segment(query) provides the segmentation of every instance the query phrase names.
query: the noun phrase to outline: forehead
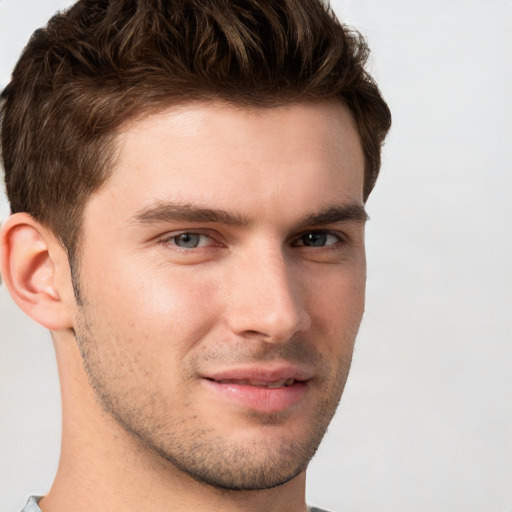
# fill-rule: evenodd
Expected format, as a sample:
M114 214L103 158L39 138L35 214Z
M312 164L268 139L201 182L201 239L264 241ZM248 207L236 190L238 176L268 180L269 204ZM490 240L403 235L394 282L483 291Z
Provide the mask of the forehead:
M128 123L120 131L117 137L117 158L112 175L103 188L91 198L92 208L97 203L116 204L117 212L127 217L135 211L159 201L193 204L214 208L223 207L261 215L263 210L280 214L285 210L291 214L304 215L304 205L327 206L331 203L362 202L364 159L355 123L346 107L338 102L298 103L272 108L240 108L221 102L208 102L178 106Z

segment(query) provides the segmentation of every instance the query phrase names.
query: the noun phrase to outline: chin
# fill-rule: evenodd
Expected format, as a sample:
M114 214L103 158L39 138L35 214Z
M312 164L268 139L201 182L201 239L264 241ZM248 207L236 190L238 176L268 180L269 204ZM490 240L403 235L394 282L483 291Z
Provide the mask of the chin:
M151 440L145 444L169 464L196 481L226 491L245 491L271 489L285 484L304 472L315 453L324 435L331 415L317 416L310 423L309 428L302 424L291 424L283 419L281 414L265 415L258 414L259 425L246 428L242 439L238 436L212 429L196 430L178 438L174 437L166 446Z

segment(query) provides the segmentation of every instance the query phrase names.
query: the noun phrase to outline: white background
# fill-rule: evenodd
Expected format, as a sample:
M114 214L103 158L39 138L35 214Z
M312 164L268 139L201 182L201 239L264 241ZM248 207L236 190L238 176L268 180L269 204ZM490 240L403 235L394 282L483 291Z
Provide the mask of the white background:
M427 2L399 0L340 0L333 3L339 18L366 34L373 50L372 69L393 112L394 124L384 152L381 178L367 205L371 218L367 233L369 270L367 310L356 348L353 367L340 409L309 472L308 501L337 511L442 512L512 512L512 0L431 0ZM49 335L18 312L3 289L0 294L0 511L18 511L30 493L45 493L53 478L59 453L60 413L56 367ZM67 2L52 0L0 0L0 86L4 86L19 52L33 30ZM2 216L6 215L5 199L0 199Z

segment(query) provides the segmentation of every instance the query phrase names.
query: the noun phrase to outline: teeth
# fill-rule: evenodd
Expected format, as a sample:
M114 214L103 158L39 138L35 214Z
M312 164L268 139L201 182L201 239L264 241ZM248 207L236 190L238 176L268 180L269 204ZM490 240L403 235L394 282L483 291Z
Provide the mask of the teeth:
M262 387L270 389L285 387L293 385L295 382L295 378L291 378L287 379L283 379L278 381L270 382L258 381L246 379L240 380L228 379L217 381L222 384L227 384L248 385L258 387Z
M284 387L285 386L287 381L286 380L283 380L279 381L268 383L266 387L271 389L276 388Z

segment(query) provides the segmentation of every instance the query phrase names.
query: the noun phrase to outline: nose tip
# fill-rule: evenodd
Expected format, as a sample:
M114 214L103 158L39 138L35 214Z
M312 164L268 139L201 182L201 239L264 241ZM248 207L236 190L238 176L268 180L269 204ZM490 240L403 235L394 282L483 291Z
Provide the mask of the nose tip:
M260 339L272 343L280 343L288 340L298 333L307 331L311 322L310 317L304 305L304 294L300 287L299 276L294 270L287 265L283 256L265 259L259 259L251 265L244 265L244 269L236 272L232 284L231 303L229 309L229 322L231 330L237 335L246 338Z

